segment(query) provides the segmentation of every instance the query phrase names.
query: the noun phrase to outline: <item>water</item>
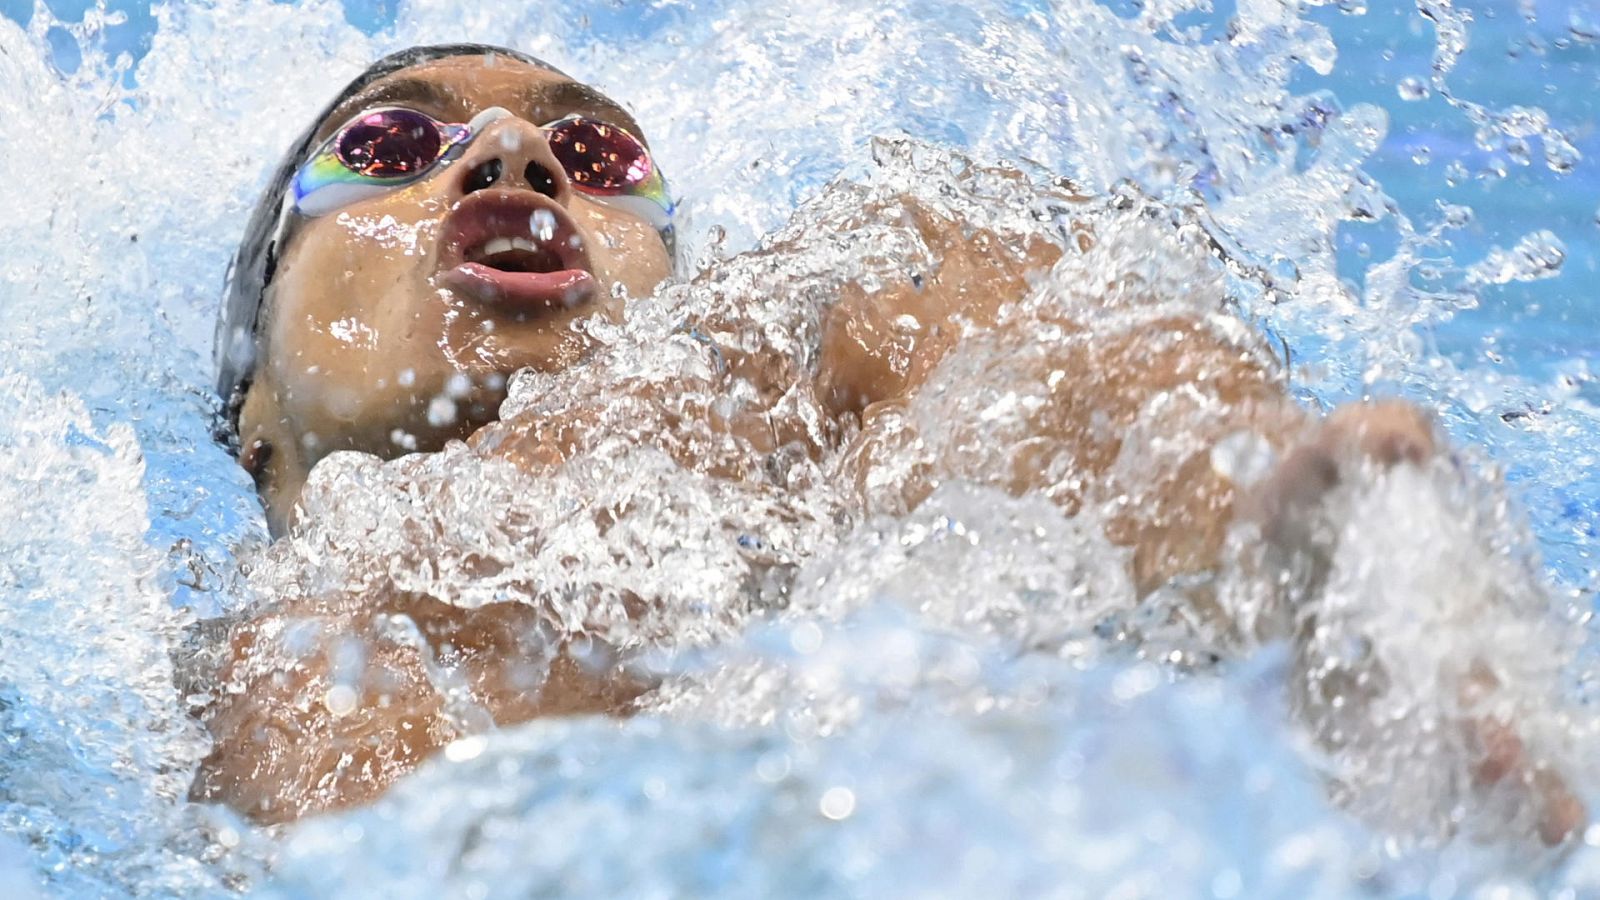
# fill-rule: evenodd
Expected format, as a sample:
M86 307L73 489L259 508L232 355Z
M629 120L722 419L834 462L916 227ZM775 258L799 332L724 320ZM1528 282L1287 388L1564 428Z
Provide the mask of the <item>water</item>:
M269 4L223 0L190 6L0 6L0 100L14 125L0 164L10 215L0 218L0 508L11 512L0 534L0 724L10 749L0 781L0 879L51 895L478 896L521 893L1173 896L1585 896L1600 890L1600 831L1561 857L1537 850L1515 796L1473 797L1462 740L1449 732L1463 659L1495 659L1499 705L1594 805L1591 610L1600 494L1594 471L1597 325L1587 288L1598 258L1594 9L1580 3L1333 5L1134 3L567 3L526 11L465 2ZM1191 310L1220 294L1290 351L1296 395L1312 406L1399 392L1434 412L1460 450L1458 462L1381 480L1343 493L1317 659L1336 665L1358 644L1393 680L1347 741L1311 733L1286 687L1306 663L1274 636L1288 627L1242 573L1222 573L1221 597L1260 640L1175 620L1169 595L1138 602L1095 514L996 491L992 457L962 453L957 427L920 462L960 475L908 514L891 478L865 512L845 507L829 460L760 460L760 476L732 483L683 468L648 441L592 441L564 471L538 481L468 448L392 464L338 457L311 484L316 527L268 549L247 477L210 438L209 339L223 272L255 192L286 138L340 81L389 48L461 37L517 45L591 80L634 106L684 203L683 256L706 276L641 302L583 375L520 380L506 414L545 418L591 409L649 435L626 385L663 383L710 407L720 371L683 318L798 369L816 332L815 295L890 278L928 255L913 234L861 217L862 206L905 191L1019 237L1087 217L1104 240L1038 286L1031 303L1091 303L1082 285L1134 273L1152 295ZM637 719L537 723L457 744L375 806L270 832L182 798L205 737L185 716L218 686L185 675L193 623L277 594L350 594L390 585L476 606L530 583L562 586L543 626L591 635L666 684ZM908 424L985 420L1001 456L1020 435L1026 355L977 346L951 362L983 389L930 394L905 412ZM1032 185L975 174L950 152L1025 162ZM801 391L777 404L803 442L828 442ZM1074 213L1047 176L1065 175L1096 200ZM707 446L722 465L753 466L748 446ZM783 253L736 257L780 227ZM585 511L629 510L601 524Z

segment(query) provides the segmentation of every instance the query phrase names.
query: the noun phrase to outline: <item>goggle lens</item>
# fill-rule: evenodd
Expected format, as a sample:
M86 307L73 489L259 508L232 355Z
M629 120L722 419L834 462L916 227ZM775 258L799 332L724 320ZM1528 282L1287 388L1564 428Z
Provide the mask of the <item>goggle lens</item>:
M384 109L364 115L345 129L338 141L336 152L340 161L353 172L372 178L396 178L414 176L435 163L443 153L441 126L431 118L414 111L403 109Z
M304 216L326 215L351 203L389 191L421 177L442 161L459 153L481 128L509 113L499 107L486 110L467 125L446 125L419 111L397 106L371 110L351 121L296 173L286 203ZM599 120L572 115L543 127L550 147L573 187L596 201L627 210L668 235L675 207L645 145L627 131Z
M574 116L547 126L549 146L575 187L592 191L622 191L644 183L651 176L652 168L649 154L640 142L623 130L599 121Z

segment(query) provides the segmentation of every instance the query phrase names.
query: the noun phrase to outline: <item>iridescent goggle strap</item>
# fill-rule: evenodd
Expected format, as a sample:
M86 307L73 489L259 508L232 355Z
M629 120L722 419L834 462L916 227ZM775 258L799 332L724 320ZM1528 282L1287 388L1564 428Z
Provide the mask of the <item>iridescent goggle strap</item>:
M651 172L643 181L624 189L612 191L583 190L584 195L596 201L628 212L646 221L659 231L665 232L671 229L676 206L669 193L666 182L651 158Z

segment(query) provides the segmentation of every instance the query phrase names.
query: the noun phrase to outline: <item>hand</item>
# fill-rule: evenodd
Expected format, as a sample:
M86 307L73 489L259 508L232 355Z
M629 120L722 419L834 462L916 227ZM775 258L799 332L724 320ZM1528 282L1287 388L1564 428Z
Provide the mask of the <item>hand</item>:
M1345 405L1338 408L1317 427L1311 438L1291 450L1264 484L1244 503L1244 513L1260 521L1268 542L1291 542L1302 536L1306 520L1326 493L1348 477L1350 466L1372 465L1384 470L1403 463L1421 465L1436 454L1439 445L1427 415L1414 405L1397 399Z

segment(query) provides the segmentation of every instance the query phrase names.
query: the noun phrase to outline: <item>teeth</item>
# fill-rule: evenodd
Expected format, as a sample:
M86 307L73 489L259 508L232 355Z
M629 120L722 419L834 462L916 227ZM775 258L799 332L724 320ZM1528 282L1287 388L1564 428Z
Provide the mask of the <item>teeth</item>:
M492 256L498 253L514 250L537 251L538 247L530 240L519 237L501 237L492 239L481 246L474 255L482 257Z

